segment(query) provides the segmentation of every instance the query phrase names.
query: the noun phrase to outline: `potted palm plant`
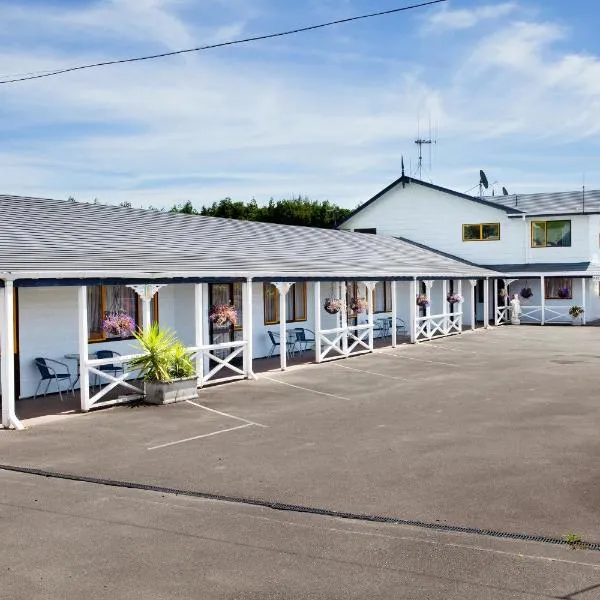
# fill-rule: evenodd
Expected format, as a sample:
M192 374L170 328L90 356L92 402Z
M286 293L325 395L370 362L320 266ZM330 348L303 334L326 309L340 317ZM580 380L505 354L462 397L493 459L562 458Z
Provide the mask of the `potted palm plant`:
M197 386L194 362L192 356L170 330L161 330L157 324L153 324L148 330L133 333L143 354L129 361L130 366L134 369L139 371L144 381L144 400L149 403L156 404L167 404L197 398Z

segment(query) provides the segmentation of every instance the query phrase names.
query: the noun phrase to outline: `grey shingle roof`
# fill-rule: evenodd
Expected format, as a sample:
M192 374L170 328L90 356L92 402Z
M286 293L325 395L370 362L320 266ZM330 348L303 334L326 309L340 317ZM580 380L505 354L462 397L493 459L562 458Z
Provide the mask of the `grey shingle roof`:
M409 277L483 277L493 274L485 269L454 260L394 238L341 231L258 223L189 215L156 212L138 209L16 196L0 196L0 275L22 278L167 278L181 277L203 279L252 277L256 279L396 278Z
M525 213L535 215L571 214L600 213L600 190L586 190L584 195L583 190L570 192L543 193L529 194L521 194L505 196L485 197L486 201L490 202Z
M518 274L536 273L569 274L587 274L592 275L600 272L600 266L589 262L579 262L577 263L538 263L514 264L490 265L488 268L499 271L507 275Z

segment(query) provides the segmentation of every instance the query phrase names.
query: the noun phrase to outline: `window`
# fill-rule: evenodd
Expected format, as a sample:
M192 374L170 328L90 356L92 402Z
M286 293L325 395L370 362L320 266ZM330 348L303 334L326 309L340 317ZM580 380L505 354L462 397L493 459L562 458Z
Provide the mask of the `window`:
M565 220L559 221L533 221L531 224L531 247L571 247L571 221Z
M392 309L391 304L391 288L392 282L388 281L377 281L374 292L374 312L378 313L391 312Z
M114 312L123 312L127 314L135 321L136 325L141 325L142 314L141 303L134 290L126 286L118 285L87 286L88 302L88 329L90 342L104 341L108 339L114 339L119 337L107 334L103 331L103 321L108 314ZM151 313L153 322L158 322L158 300L156 294L151 301Z
M495 241L500 240L500 223L484 223L482 224L463 224L463 241Z
M567 278L550 277L545 279L545 299L572 299L572 278Z
M307 293L306 282L299 282L292 285L286 297L286 322L306 321L307 317L306 304L307 306ZM280 320L279 317L279 293L276 287L272 284L268 283L263 283L264 310L264 320L265 324L278 324Z

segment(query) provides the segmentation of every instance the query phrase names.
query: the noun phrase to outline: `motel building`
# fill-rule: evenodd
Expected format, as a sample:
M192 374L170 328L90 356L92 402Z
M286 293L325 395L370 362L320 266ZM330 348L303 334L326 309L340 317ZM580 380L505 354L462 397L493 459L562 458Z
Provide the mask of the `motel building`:
M5 428L21 428L20 414L31 401L41 403L61 389L61 399L76 398L81 411L134 400L142 396L136 374L128 372L127 361L138 352L136 341L105 334L102 324L107 313L127 313L141 330L154 322L173 331L196 356L198 387L236 379L253 379L260 363L275 360L282 370L299 358L318 363L373 351L375 347L421 342L508 321L508 296L527 288L533 293L521 300L524 323L571 323L567 312L572 303L584 306L587 319L600 318L600 300L596 282L600 225L600 192L588 192L584 207L576 193L478 199L404 176L363 205L335 230L277 225L38 198L0 196L0 214L3 225L0 237L0 320L2 423ZM237 325L218 326L208 317L214 305L232 304L238 312ZM69 382L43 378L39 359L59 373L70 375ZM342 300L343 309L333 314L325 309L329 300ZM366 301L367 309L356 307L356 298ZM76 396L66 389L72 383Z

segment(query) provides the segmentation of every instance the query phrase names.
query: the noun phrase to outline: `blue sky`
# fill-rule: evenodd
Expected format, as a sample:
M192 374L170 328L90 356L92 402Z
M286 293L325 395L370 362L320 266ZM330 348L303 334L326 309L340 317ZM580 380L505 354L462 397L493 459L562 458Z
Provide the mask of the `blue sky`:
M510 0L497 2L454 0L441 5L283 38L142 63L91 70L0 87L0 192L110 202L130 201L136 206L167 206L190 199L197 207L228 196L244 200L303 194L354 208L399 176L402 154L408 170L416 171L416 132L428 135L429 119L437 136L430 167L426 149L423 178L464 192L477 184L479 168L485 169L491 182L517 193L580 188L600 188L600 42L596 30L600 9L593 0ZM5 76L182 48L266 33L409 4L408 0L186 0L3 0L0 6L0 75Z

